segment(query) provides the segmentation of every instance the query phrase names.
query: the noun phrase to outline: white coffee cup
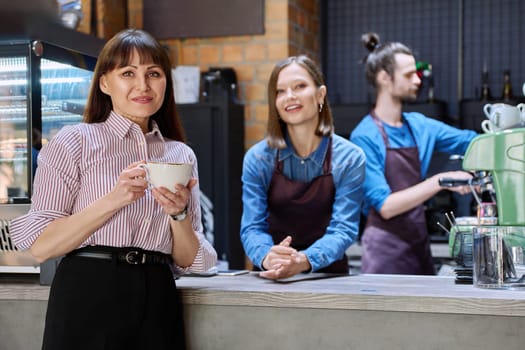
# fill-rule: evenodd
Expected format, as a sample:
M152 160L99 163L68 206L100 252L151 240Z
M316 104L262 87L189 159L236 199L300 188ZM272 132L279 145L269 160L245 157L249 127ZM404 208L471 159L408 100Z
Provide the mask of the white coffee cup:
M520 127L522 123L522 119L520 110L518 107L502 103L496 103L494 104L485 104L483 108L484 113L488 119L482 121L481 126L484 132L488 133L495 132L510 128Z
M171 191L176 193L175 185L178 184L187 185L191 177L192 168L193 168L192 164L172 163L148 162L148 163L138 165L146 171L146 180L151 187L165 187Z
M521 103L517 105L517 109L519 110L521 118L521 126L524 127L525 127L525 103Z

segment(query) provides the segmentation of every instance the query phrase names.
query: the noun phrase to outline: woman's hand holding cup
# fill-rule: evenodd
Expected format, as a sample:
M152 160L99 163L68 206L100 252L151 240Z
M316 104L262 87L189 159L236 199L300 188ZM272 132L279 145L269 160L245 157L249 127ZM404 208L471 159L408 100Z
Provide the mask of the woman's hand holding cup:
M152 188L164 187L175 193L176 191L175 184L181 184L185 186L187 185L190 179L193 166L192 164L182 163L171 163L149 162L140 164L139 167L143 168L146 172L146 179Z
M180 213L187 207L191 194L191 190L197 183L197 179L191 179L191 175L193 164L169 163L149 162L138 165L146 171L146 180L151 190L152 195L163 208L168 215L176 215Z

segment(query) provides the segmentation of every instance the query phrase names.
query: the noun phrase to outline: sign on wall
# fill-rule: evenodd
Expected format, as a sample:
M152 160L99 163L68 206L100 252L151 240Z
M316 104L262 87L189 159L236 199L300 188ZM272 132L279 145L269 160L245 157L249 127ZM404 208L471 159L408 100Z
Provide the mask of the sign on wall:
M230 36L264 34L264 0L208 0L188 1L156 0L154 1L144 1L143 5L144 17L144 28L158 39L164 39L198 37Z

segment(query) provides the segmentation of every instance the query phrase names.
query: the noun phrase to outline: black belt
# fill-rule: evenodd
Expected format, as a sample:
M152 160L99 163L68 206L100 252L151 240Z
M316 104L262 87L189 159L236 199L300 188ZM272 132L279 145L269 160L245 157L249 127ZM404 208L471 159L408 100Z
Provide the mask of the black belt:
M138 248L129 247L127 248L123 248L100 246L89 246L75 250L69 253L68 256L77 257L83 257L107 260L114 260L132 265L147 264L169 264L173 262L171 255L158 252L145 250Z

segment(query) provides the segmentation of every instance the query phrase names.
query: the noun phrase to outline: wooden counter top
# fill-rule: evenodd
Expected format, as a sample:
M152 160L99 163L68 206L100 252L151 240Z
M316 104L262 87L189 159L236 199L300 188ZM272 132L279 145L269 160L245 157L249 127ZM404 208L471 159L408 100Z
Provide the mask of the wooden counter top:
M255 271L249 274L238 276L182 277L176 281L177 287L181 293L184 304L234 306L255 306L297 308L353 310L391 311L509 316L525 316L525 290L511 290L483 289L468 285L455 284L452 276L369 275L359 275L300 281L288 283L279 283L257 277ZM47 300L50 287L38 285L38 281L20 283L0 282L0 300Z
M19 300L38 301L47 301L49 297L50 286L43 286L39 284L39 276L37 274L33 276L25 276L22 278L17 277L13 278L10 276L0 279L0 301L5 300L10 300L15 301Z
M182 292L183 304L250 306L356 310L396 311L459 314L493 315L508 316L525 316L525 291L511 290L482 289L469 285L455 284L453 276L368 275L358 275L316 280L311 280L288 283L278 283L257 277L255 271L247 275L236 276L184 277L177 280L177 287Z

